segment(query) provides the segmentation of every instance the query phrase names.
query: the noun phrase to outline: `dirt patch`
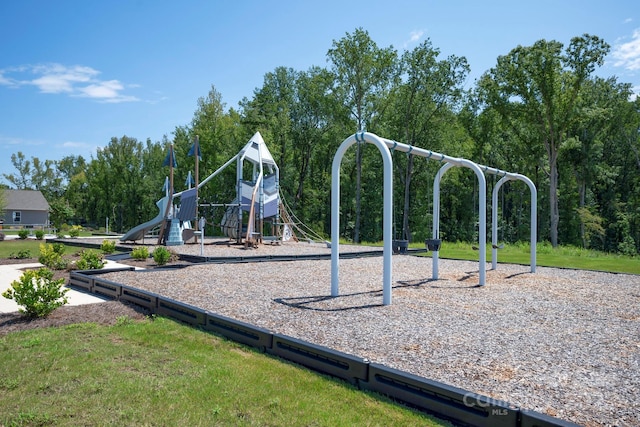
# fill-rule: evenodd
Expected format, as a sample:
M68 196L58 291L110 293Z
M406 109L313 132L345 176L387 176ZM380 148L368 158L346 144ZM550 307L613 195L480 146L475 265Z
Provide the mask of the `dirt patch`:
M142 320L148 315L148 311L138 306L117 301L107 301L103 303L69 306L64 306L57 309L48 316L44 318L29 319L18 312L6 313L0 313L0 336L13 332L21 331L38 328L55 327L63 326L73 324L91 322L102 325L114 325L118 320L118 318L126 317L136 320Z

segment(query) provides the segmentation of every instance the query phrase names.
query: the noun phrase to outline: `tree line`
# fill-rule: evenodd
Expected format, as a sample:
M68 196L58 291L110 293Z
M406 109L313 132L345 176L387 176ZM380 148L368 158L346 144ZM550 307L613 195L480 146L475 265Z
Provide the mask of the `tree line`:
M587 34L573 38L568 45L543 39L530 46L518 46L503 56L468 89L464 88L471 70L465 58L453 55L444 58L428 38L410 51L378 46L361 27L332 43L327 53L328 67L314 66L304 71L281 67L265 74L263 84L234 108L227 108L215 86L199 100L191 123L177 127L161 141L140 141L128 136L114 137L89 160L74 155L58 160L27 159L20 151L11 158L17 172L3 176L16 189L40 189L52 205L52 220L58 224L81 219L100 226L109 217L112 230L122 232L154 216L168 170L163 164L169 144L174 144L178 166L174 171L176 192L187 187L185 181L195 162L187 154L197 134L203 156L199 166L201 180L235 155L256 131L260 131L280 169L281 194L298 219L319 233L329 235L331 165L336 148L347 137L360 130L455 157L528 176L538 188L538 240L635 255L640 248L640 101L634 97L630 84L594 75L611 48L603 39ZM376 147L359 144L348 152L342 164L341 235L356 242L382 240L382 161ZM441 163L394 151L394 236L415 242L430 237L434 177ZM441 235L444 240L471 241L478 239L478 226L476 176L469 170L453 169L447 173L441 185ZM506 242L528 241L530 201L527 186L517 182L501 187L498 238ZM199 193L203 203L229 203L235 197L235 171L210 181ZM214 228L222 213L219 208L207 207L200 210ZM487 195L499 178L489 176Z

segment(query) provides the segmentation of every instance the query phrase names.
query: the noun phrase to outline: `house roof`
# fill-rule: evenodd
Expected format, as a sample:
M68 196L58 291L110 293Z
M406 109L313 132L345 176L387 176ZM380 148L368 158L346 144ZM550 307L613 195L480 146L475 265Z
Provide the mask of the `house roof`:
M34 190L14 190L4 189L5 206L5 210L48 211L50 207L47 201L40 191Z

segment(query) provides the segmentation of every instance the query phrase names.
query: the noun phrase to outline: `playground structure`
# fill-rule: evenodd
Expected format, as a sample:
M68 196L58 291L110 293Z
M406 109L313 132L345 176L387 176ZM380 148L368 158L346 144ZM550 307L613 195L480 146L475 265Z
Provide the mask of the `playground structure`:
M238 243L242 243L243 237L246 246L269 241L273 242L283 237L287 238L292 235L289 225L280 221L281 202L279 190L279 170L260 133L256 132L239 152L202 181L198 183L198 173L196 168L196 186L177 193L172 192L173 173L174 161L167 162L171 169L171 184L165 184L166 195L156 203L159 209L158 216L131 229L120 238L121 241L134 241L142 239L152 229L162 226L158 242L164 241L167 245L180 244L196 235L195 229L191 228L191 221L198 225L198 190L232 164L236 162L236 198L229 204L210 204L206 206L221 207L226 209L219 225L223 234ZM266 220L270 222L272 235L264 236ZM197 137L192 152L196 153L196 165L199 153ZM251 169L251 179L245 179L246 169ZM181 206L177 208L173 203L179 197ZM245 224L244 217L245 213L249 216ZM165 231L165 224L169 225ZM281 228L288 228L282 232Z
M468 168L474 171L479 183L478 211L479 221L478 245L479 249L479 286L485 286L486 276L486 185L485 173L502 177L494 188L492 198L492 268L497 269L497 235L498 191L505 182L512 180L519 180L525 182L531 192L530 259L530 269L533 274L536 268L537 212L537 191L532 181L524 175L504 171L475 163L466 159L453 157L383 138L369 132L359 132L344 140L337 150L333 160L332 169L331 213L331 296L339 296L339 240L340 218L339 210L340 200L340 170L342 159L348 148L355 144L368 143L374 144L382 154L383 163L383 305L390 305L392 301L391 288L392 265L391 258L392 254L393 180L392 170L393 162L390 149L408 153L429 159L437 160L444 163L436 175L433 188L433 224L432 239L426 242L428 249L432 250L432 279L437 280L439 276L439 258L440 240L439 229L440 207L440 182L445 172L455 166Z

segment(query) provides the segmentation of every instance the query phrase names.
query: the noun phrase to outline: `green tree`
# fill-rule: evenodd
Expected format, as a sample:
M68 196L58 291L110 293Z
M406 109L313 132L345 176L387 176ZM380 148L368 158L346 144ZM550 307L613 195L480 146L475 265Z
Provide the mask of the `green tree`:
M174 133L174 142L180 158L184 160L176 172L177 179L180 185L185 182L189 171L195 174L195 158L186 156L192 146L197 135L202 156L198 163L198 173L200 182L215 171L238 152L241 146L245 144L249 136L239 124L238 114L233 110L227 110L220 93L212 86L207 96L198 99L197 107L190 125L176 129ZM235 169L230 167L223 173L208 183L199 190L198 196L202 203L229 203L235 196ZM217 211L209 211L207 215L222 214Z
M87 210L92 220L101 222L108 217L113 230L122 231L130 228L149 218L156 211L155 202L162 197L162 171L160 165L164 157L161 148L147 140L146 146L134 138L124 136L120 138L112 138L107 146L98 150L96 158L91 161L86 174L87 192Z
M620 122L614 118L620 112L621 106L628 103L631 92L630 84L617 84L613 78L607 79L596 78L586 81L578 104L579 116L567 133L571 135L560 148L559 162L572 172L565 175L564 181L571 180L576 187L578 199L574 214L571 209L566 209L567 223L577 219L579 223L580 244L584 247L591 247L593 243L597 243L597 249L603 249L604 236L603 221L596 198L596 183L610 175L611 171L618 169L613 165L607 165L604 156L605 143L609 150L616 150L622 141L617 137ZM575 191L563 191L563 205L568 207L571 202L567 200ZM565 226L564 229L572 229Z
M375 131L375 122L384 112L389 103L389 95L399 79L397 53L392 46L385 48L379 48L371 38L366 30L358 27L352 34L347 33L341 40L333 41L332 48L326 53L336 80L336 88L334 92L349 108L351 115L355 118L358 131L366 130ZM354 242L360 242L362 168L363 158L363 151L361 144L357 144L356 161L355 206Z
M280 186L283 197L292 203L298 217L304 220L311 219L322 224L318 218L325 214L326 202L324 188L317 188L327 186L324 173L331 161L330 152L337 138L332 131L337 127L334 118L343 107L335 97L331 96L334 82L333 75L326 70L319 67L313 67L306 72L296 72L291 69L279 67L273 73L268 73L261 88L256 89L254 98L243 102L245 116L243 122L244 126L259 129L266 141L280 168ZM316 197L310 198L305 197L305 187ZM321 157L314 156L322 151ZM345 137L343 130L340 136ZM311 180L312 186L308 185Z
M568 138L567 132L572 124L577 118L576 106L585 83L596 67L603 64L604 58L609 51L609 45L596 36L586 34L580 37L573 38L565 50L561 42L541 40L528 47L519 46L506 55L499 57L496 66L483 75L480 82L488 106L497 110L511 129L517 130L521 127L516 123L521 122L526 124L527 132L519 132L523 143L543 146L545 150L549 183L549 236L553 247L558 244L559 207L558 200L558 155L561 144Z
M57 198L49 202L50 210L50 220L53 226L59 230L63 227L61 226L66 223L72 218L76 215L76 211L69 205L68 201L63 198Z
M295 84L295 90L294 101L291 108L293 161L296 171L294 198L294 208L300 203L306 204L305 191L305 185L312 173L322 173L315 170L315 165L312 160L321 151L329 150L336 140L332 132L340 127L332 118L342 107L334 97L330 96L333 85L333 76L325 69L318 67L313 67L306 72L298 74ZM328 163L330 156L321 157Z
M469 67L465 58L453 56L438 61L440 50L433 47L429 38L412 50L404 52L401 59L403 82L395 93L392 117L393 134L401 135L403 141L434 150L439 150L442 143L442 129L446 126L451 126L452 112L463 98L463 84L469 73ZM396 156L395 164L403 164L402 157L406 157L404 172L400 177L403 185L402 210L402 239L411 240L410 215L411 198L415 193L412 189L412 180L414 173L414 156L410 153L405 156Z
M17 174L3 174L3 177L12 184L16 189L25 190L32 189L31 179L31 162L25 158L24 154L20 151L17 153L11 155L11 161L17 172Z

